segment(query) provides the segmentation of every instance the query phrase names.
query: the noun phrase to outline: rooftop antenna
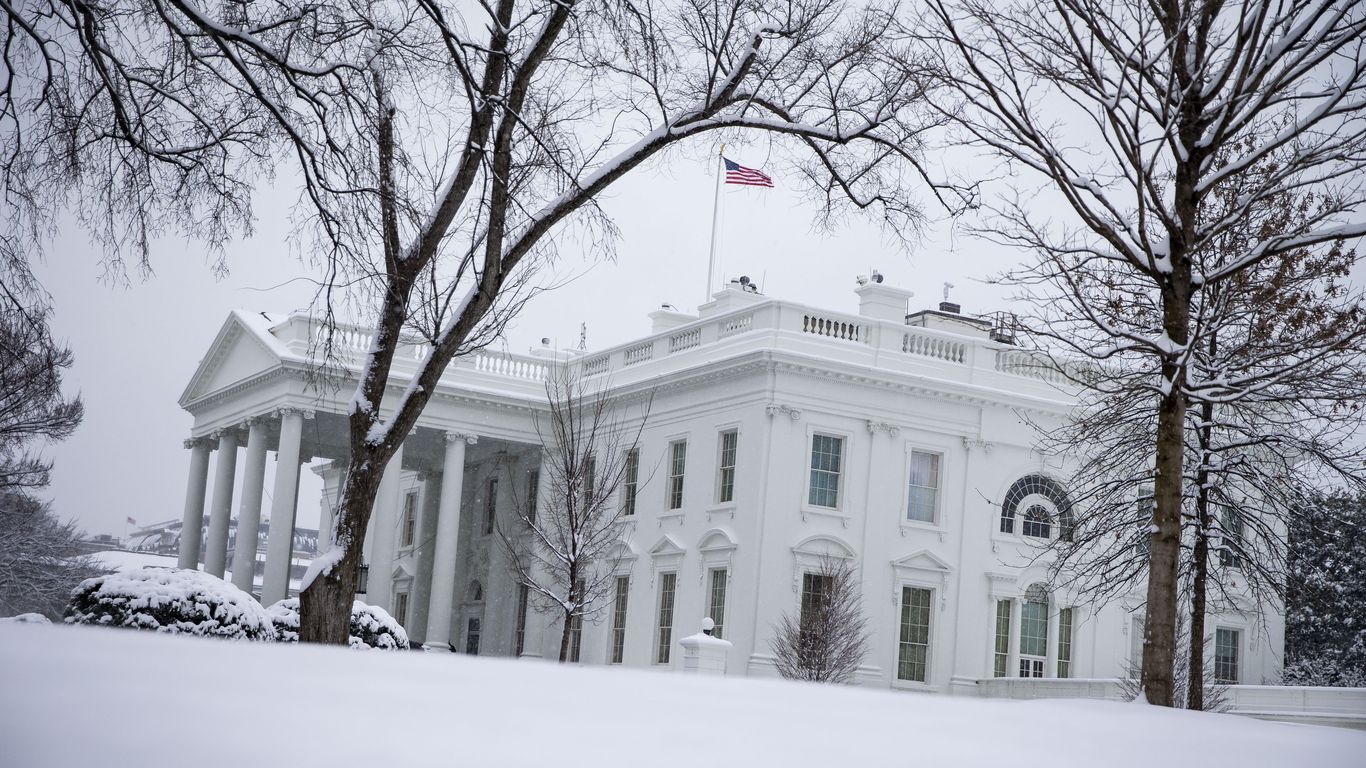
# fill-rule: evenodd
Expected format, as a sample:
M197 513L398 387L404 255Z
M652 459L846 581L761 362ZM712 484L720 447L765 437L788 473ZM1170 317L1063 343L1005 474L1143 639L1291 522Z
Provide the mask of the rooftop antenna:
M581 351L586 350L586 335L587 331L586 322L581 322L580 335L578 349Z

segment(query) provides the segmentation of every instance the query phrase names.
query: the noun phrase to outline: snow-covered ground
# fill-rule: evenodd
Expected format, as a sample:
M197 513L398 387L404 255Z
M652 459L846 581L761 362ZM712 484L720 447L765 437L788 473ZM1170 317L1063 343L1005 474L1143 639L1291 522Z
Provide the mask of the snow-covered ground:
M36 768L47 766L330 766L649 766L969 766L1021 768L1215 766L1340 766L1358 768L1366 757L1366 733L1095 701L996 701L759 680L706 678L637 670L562 667L542 662L400 652L372 653L285 644L234 642L91 627L0 624L0 765Z

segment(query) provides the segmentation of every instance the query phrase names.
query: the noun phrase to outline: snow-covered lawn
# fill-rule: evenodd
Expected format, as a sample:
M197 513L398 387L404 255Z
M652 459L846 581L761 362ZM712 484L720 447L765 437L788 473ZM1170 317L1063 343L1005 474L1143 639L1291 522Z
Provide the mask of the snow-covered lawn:
M1366 759L1366 733L1093 701L1010 702L756 680L701 678L669 673L432 654L364 652L283 644L237 642L101 628L0 623L0 765L33 768L54 766L172 766L255 768L259 766L629 766L633 768L734 766L980 766L994 768L1285 766L1361 766Z

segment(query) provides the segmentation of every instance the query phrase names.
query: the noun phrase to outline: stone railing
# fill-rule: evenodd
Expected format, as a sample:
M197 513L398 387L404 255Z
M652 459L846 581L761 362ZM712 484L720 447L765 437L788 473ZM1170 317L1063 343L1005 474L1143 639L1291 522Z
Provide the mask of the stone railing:
M1345 688L1294 686L1232 685L1210 692L1209 696L1222 698L1224 712L1267 720L1328 725L1366 730L1366 688ZM1121 701L1126 699L1123 683L1116 679L996 678L976 680L978 694L983 697L1013 699L1095 699Z

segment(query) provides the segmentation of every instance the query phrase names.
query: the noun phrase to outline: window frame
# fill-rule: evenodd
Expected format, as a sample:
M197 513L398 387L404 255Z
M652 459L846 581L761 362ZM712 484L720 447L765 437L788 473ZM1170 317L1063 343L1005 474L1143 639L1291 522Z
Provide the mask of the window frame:
M738 440L740 431L738 426L728 426L720 427L717 433L716 483L713 498L713 504L718 507L728 507L735 505L735 482L738 472ZM726 437L730 437L734 440L730 450L730 464L726 465Z
M638 505L639 485L639 460L640 450L638 446L628 449L624 460L621 501L621 513L623 517L635 517Z
M534 524L537 520L539 496L540 466L526 470L526 491L525 516L528 522Z
M420 519L420 490L414 488L404 491L401 514L401 525L399 543L400 549L409 549L415 546L418 536L418 530Z
M496 526L497 506L497 498L499 479L496 473L487 478L485 484L484 514L481 526L481 536L488 536L493 534Z
M1243 627L1216 625L1214 640L1212 644L1213 656L1211 663L1212 676L1215 684L1220 685L1240 685L1241 681L1245 655L1243 651ZM1220 677L1220 633L1231 633L1233 637L1233 674L1231 678Z
M665 509L667 513L681 513L684 509L684 504L686 500L686 474L688 438L686 436L668 440L666 449L667 471L665 487ZM676 455L681 447L681 462ZM676 467L680 471L675 474ZM681 468L675 465L681 463Z
M525 584L518 584L515 621L514 628L514 658L519 658L525 654L525 641L530 599L529 587Z
M935 637L939 622L934 619L935 607L937 603L938 593L937 587L923 583L903 581L897 585L896 602L896 613L894 623L895 638L893 646L895 656L893 664L893 683L896 688L927 688L932 687ZM907 592L912 590L928 594L926 609L924 675L922 680L901 677L903 646L909 644L902 640L906 607L905 599Z
M657 572L658 582L656 590L655 630L653 634L655 641L651 656L653 666L670 666L673 660L672 647L677 608L678 576L677 569ZM669 587L668 600L667 625L665 621L665 590L666 582Z
M852 445L851 435L847 432L821 427L812 427L808 431L803 453L803 461L805 482L802 490L801 503L803 511L821 514L840 514L844 508L848 483L844 481L850 473L849 459ZM820 470L813 466L817 438L825 438L837 440L840 447L838 471L834 472L836 480L834 505L830 506L814 503L812 497L816 472L829 473L829 470Z
M945 471L948 453L943 448L907 442L905 449L903 492L903 501L901 509L900 524L904 527L915 527L935 529L942 529L943 525L945 480ZM913 463L915 454L934 456L938 458L937 475L938 486L934 488L935 492L934 507L931 520L927 521L910 518L910 509L912 494Z
M625 638L629 617L631 578L630 574L619 574L614 577L614 588L608 636L608 649L607 664L612 665L623 664L625 655Z
M706 617L712 619L714 623L713 637L724 640L723 636L730 591L730 573L731 569L728 565L715 566L707 568ZM721 587L719 619L717 618L716 577L718 573L724 574Z

